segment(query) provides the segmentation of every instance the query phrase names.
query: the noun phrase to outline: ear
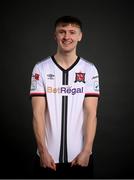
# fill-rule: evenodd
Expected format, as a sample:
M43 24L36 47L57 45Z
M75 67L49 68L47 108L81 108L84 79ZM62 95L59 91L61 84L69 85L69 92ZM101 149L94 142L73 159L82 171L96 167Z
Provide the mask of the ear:
M82 38L83 34L84 33L80 32L78 40L80 42Z

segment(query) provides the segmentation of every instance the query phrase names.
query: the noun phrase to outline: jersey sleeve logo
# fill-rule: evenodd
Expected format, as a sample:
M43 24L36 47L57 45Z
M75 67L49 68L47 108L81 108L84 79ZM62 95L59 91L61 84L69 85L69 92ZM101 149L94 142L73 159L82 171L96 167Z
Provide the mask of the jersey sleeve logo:
M85 83L85 73L84 73L78 72L80 73L75 73L75 82L74 80L75 84L77 82L81 82Z
M34 80L39 80L39 77L40 75L36 73L32 76L36 79Z
M37 82L39 79L40 75L36 73L33 75L32 75L31 88L31 90L36 90L37 88Z
M96 81L94 83L94 90L98 92L99 90L99 83L100 82Z

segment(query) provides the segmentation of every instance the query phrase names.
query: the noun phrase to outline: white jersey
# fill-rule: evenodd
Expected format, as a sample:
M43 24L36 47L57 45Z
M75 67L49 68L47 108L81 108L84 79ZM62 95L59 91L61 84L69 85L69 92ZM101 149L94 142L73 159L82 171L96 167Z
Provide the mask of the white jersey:
M81 152L83 145L83 119L84 121L83 104L84 98L91 96L99 97L99 81L98 72L95 66L91 63L87 61L82 58L78 57L74 64L66 70L61 67L56 61L53 56L47 58L40 62L35 65L32 75L31 84L30 96L44 96L47 101L47 111L45 116L46 136L46 145L50 154L51 154L55 162L55 163L59 163L70 162Z

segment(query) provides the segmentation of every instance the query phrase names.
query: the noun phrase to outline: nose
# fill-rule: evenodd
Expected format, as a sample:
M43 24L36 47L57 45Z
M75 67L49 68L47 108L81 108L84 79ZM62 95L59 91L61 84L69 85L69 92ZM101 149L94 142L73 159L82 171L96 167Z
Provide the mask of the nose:
M69 37L69 33L67 31L64 35L64 39L68 39Z

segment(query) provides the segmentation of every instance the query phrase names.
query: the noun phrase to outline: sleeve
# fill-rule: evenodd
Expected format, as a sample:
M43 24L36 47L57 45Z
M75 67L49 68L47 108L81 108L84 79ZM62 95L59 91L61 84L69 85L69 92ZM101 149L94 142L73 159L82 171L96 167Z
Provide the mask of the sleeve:
M87 72L86 88L85 93L85 97L91 97L89 96L98 97L100 96L99 81L99 76L97 68L92 64L90 71Z
M46 95L45 88L45 84L43 80L42 74L38 64L37 63L33 69L31 79L30 93L30 97L35 96L44 96Z

